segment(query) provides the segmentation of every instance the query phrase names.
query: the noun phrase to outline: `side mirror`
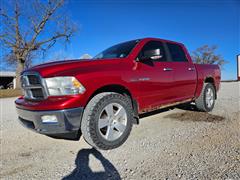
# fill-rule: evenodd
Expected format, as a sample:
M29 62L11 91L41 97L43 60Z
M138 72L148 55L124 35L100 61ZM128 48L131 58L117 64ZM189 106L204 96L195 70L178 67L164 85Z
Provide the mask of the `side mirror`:
M153 49L155 50L150 50L144 51L144 53L142 57L144 59L148 59L155 60L159 59L163 57L161 54L161 50L159 49Z

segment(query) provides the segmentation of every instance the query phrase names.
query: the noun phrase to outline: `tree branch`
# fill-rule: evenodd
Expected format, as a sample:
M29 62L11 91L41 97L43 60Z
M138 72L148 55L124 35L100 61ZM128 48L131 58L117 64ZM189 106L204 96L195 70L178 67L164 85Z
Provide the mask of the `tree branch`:
M33 46L36 39L40 33L41 33L49 19L52 15L59 7L63 5L63 0L59 1L51 10L51 7L49 7L50 9L47 8L46 13L43 17L43 18L40 23L39 23L37 27L34 31L35 31L35 33L32 38L30 45ZM48 4L51 4L51 1L49 1Z
M70 35L63 34L59 34L50 38L37 43L36 44L35 46L39 47L43 45L44 44L48 43L52 41L55 41L60 38L64 37L68 38L69 36Z

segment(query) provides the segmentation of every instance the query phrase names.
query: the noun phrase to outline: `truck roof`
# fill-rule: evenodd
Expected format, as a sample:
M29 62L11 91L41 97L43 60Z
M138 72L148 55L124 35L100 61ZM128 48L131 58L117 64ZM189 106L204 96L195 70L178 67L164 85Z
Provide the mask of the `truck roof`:
M137 39L135 40L159 40L167 42L171 42L172 43L184 45L183 43L170 40L160 38L146 37L145 38Z

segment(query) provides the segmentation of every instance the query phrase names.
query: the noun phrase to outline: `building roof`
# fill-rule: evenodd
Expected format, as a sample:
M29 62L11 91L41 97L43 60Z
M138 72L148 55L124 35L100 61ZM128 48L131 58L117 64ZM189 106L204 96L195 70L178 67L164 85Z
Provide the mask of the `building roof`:
M16 75L16 73L11 71L0 71L0 77L15 77Z

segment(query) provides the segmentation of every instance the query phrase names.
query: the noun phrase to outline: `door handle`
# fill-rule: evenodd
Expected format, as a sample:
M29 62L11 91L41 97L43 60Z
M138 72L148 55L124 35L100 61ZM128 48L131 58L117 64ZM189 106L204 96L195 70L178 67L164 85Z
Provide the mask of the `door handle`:
M163 68L164 71L172 71L174 69L170 68Z
M196 69L194 68L189 67L188 70L189 71L194 71Z

